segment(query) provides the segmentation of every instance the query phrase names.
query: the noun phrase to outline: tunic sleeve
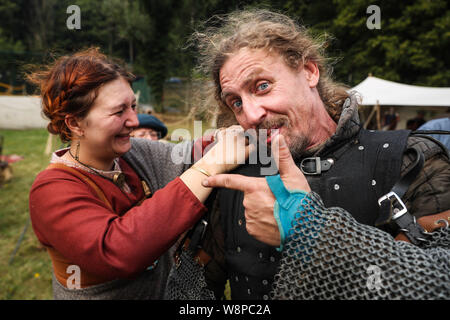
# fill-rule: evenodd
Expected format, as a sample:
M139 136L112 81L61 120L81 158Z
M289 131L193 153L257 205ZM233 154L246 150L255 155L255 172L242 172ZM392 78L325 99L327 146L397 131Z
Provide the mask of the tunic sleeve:
M33 227L38 238L44 245L52 247L86 271L114 279L134 276L149 266L174 244L180 234L192 226L206 210L204 206L178 177L156 192L152 198L146 200L139 206L135 206L121 216L109 210L103 202L96 197L88 185L69 173L58 170L46 170L38 176L30 191L30 213Z

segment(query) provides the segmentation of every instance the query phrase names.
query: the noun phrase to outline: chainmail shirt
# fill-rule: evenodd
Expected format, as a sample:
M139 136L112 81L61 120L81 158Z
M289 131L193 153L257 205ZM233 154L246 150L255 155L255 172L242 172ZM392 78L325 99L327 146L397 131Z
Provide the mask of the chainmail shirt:
M358 223L349 213L340 208L325 208L319 196L313 192L302 201L303 208L297 212L291 235L286 242L279 270L275 277L274 286L271 295L272 299L450 299L450 240L448 227L438 229L427 236L427 240L419 247L403 241L396 241L387 233L375 228Z

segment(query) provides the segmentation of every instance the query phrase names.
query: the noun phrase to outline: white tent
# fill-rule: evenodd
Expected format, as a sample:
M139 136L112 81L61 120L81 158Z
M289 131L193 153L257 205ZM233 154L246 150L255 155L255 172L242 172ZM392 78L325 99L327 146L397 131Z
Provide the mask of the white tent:
M46 128L49 120L45 120L41 114L41 102L39 96L0 96L0 129L19 129L42 128Z
M357 91L360 95L362 99L362 105L366 105L413 106L441 106L446 107L450 106L450 88L424 87L420 86L408 85L386 80L371 76L370 76L350 90L352 91Z
M413 107L425 107L428 109L434 109L433 114L438 114L444 111L442 107L446 108L450 106L450 88L426 87L403 84L374 77L369 75L366 79L359 84L348 91L356 91L359 96L359 101L362 106L374 106L366 119L363 115L364 128L367 128L374 115L376 115L377 128L381 130L381 115L380 106L403 106L395 109L401 119L398 126L402 128L406 127L406 120L414 117L416 111ZM407 105L411 108L402 108ZM437 109L443 111L436 111Z

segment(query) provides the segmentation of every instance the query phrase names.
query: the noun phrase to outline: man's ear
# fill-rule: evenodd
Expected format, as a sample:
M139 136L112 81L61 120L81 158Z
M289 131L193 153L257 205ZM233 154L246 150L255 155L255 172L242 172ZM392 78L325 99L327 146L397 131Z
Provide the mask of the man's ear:
M72 115L66 115L65 118L65 123L66 125L75 137L81 137L84 135L84 131L82 128L82 121L78 118Z
M316 87L319 81L320 75L319 69L316 62L311 61L307 61L303 66L303 70L305 73L305 77L310 87L311 88L312 88Z

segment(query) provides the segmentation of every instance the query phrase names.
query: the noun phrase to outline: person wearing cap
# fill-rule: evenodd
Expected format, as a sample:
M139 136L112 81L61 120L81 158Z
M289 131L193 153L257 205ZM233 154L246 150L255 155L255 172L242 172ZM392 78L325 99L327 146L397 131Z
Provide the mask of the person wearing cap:
M138 118L139 124L137 128L131 133L131 136L137 138L146 138L152 140L157 140L161 139L166 135L168 130L166 126L159 119L152 115L146 114L137 114Z

